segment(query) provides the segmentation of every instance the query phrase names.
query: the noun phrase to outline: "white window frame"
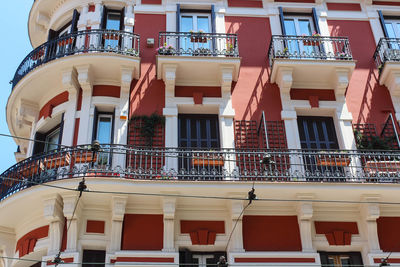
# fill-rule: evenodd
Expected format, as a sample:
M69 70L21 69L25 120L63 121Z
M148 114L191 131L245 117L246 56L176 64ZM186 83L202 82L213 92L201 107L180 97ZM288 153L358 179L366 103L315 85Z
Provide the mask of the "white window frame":
M193 19L193 26L192 30L195 32L197 32L200 30L205 30L203 29L198 29L197 20L198 17L207 17L208 19L208 28L209 28L208 32L204 32L207 33L208 33L212 32L211 25L211 14L207 13L186 13L184 12L180 14L180 25L182 25L182 18L186 16L191 16Z
M57 133L59 136L59 137L57 142L58 143L53 145L57 145L59 146L60 144L58 142L59 141L61 132L60 131L60 126L57 127L57 128L52 131L48 134L46 135L45 142L44 153L47 153L53 150L49 150L50 143L50 139L56 135Z
M112 127L114 122L113 121L113 116L110 114L102 114L100 111L97 117L96 128L96 140L98 140L99 134L99 129L100 119L103 118L110 118L111 125L109 135L110 133L110 142L107 144L109 144L113 143L112 136L112 131L113 127Z

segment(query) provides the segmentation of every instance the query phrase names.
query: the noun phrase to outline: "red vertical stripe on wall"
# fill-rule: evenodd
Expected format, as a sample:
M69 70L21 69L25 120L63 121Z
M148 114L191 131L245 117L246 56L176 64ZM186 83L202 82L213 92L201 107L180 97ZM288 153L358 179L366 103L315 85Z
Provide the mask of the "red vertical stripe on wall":
M62 237L61 250L62 252L65 251L65 250L67 246L67 225L68 221L66 217L65 216L64 221L63 233Z
M76 118L75 120L74 131L73 142L73 146L76 146L77 144L78 137L79 133L79 128L80 118Z

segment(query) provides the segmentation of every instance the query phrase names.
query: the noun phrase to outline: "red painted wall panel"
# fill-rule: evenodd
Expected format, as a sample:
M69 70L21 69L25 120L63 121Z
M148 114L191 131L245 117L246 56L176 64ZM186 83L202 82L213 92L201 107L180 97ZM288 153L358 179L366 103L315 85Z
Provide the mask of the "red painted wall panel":
M400 6L400 2L384 1L372 1L372 4L375 5L381 5L396 6Z
M331 232L338 230L343 230L347 232L349 232L353 234L357 234L359 233L358 229L357 224L356 222L329 222L315 221L315 225L316 233L319 234L323 234Z
M53 108L63 103L68 101L69 93L66 91L63 92L54 97L44 105L41 109L39 113L39 119L43 117L45 118L50 117L52 112Z
M77 111L80 111L81 110L82 102L82 95L83 93L82 88L79 88L79 90L77 102Z
M318 96L318 99L322 101L335 101L335 95L334 90L330 90L322 89L321 90L317 89L298 89L292 88L290 91L290 96L292 100L309 100L310 95L311 96Z
M315 258L235 258L235 263L261 263L313 263L315 262Z
M262 8L263 6L263 4L261 0L228 0L228 7L241 7L258 8Z
M380 247L384 252L400 252L400 217L381 217L377 219L377 228Z
M49 226L47 225L35 229L29 232L23 236L17 241L16 248L16 252L19 251L19 257L21 257L32 252L35 246L37 240L43 238L47 237L48 235Z
M124 250L161 250L163 247L163 215L145 214L125 214L123 224L122 240L121 249Z
M203 97L221 97L221 87L208 87L190 86L175 86L175 96L178 97L192 97L195 92L203 93Z
M168 263L174 263L174 258L166 258L148 257L118 257L115 259L111 259L110 263L121 262L151 262Z
M302 251L299 227L298 225L297 216L243 216L243 239L244 249L247 251Z
M327 6L328 10L346 11L361 11L361 5L357 3L327 3Z
M374 63L373 56L376 46L369 21L351 21L329 20L328 25L330 30L331 36L348 36L350 43L354 59L357 60L356 67L349 84L346 95L346 100L349 111L353 114L353 123L372 123L376 124L378 132L380 131L379 127L383 124L388 115L387 110L393 111L393 107L390 95L386 87L378 84L378 73Z
M86 228L86 232L89 233L95 233L104 234L105 228L105 221L101 221L89 220L87 222Z
M225 25L228 33L234 33L238 34L239 47L240 55L242 59L239 79L238 82L233 84L232 93L232 97L233 107L236 113L235 119L240 120L248 120L250 119L259 120L261 115L261 111L265 111L267 120L280 120L280 114L282 110L279 89L276 84L269 84L269 69L267 66L267 59L268 48L271 38L270 23L268 18L262 18L230 16L225 16Z
M93 88L92 96L104 96L120 98L120 88L119 86L101 85L94 85Z
M146 47L146 45L141 45L140 49L141 61L141 78L137 81L133 81L131 86L130 105L130 115L134 114L139 115L149 115L155 112L162 115L162 110L165 105L165 87L163 81L156 78L156 52L158 36L160 31L166 31L166 16L157 14L135 14L135 33L139 34L144 44L148 38L154 38L156 43L155 47L151 48Z
M284 2L299 3L315 3L315 0L275 0L275 2Z
M78 136L79 132L79 128L80 118L76 118L75 120L74 131L73 142L73 146L76 146L77 144Z
M199 230L200 229L206 229L210 231L213 231L217 233L225 233L225 222L223 221L196 221L186 220L182 220L180 221L181 233L188 233Z

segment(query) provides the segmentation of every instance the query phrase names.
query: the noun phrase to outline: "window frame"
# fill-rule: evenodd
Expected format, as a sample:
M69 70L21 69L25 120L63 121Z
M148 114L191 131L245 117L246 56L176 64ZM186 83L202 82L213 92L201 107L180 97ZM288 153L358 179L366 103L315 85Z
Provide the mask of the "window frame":
M96 116L95 117L96 119L94 123L95 127L94 128L95 133L94 134L94 139L92 140L98 140L98 134L100 118L103 117L108 117L111 119L110 136L110 143L107 144L113 144L114 142L114 133L113 135L114 129L114 113L110 112L97 112Z
M194 32L199 32L197 31L202 30L204 29L199 29L197 23L197 18L202 16L204 17L206 16L208 20L208 31L204 31L204 33L212 33L212 30L211 11L203 12L194 11L190 12L184 12L181 10L179 19L181 20L179 22L181 29L183 25L182 18L185 16L191 16L193 20L192 29L190 29Z

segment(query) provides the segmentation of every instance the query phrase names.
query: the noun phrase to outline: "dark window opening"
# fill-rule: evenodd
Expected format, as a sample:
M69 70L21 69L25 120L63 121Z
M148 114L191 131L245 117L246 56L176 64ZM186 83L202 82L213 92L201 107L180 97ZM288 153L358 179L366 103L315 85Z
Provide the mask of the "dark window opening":
M321 265L329 267L348 267L355 266L359 267L363 266L362 258L360 252L319 252L321 260Z
M102 250L83 250L83 257L82 262L83 262L82 266L85 267L104 267L106 252Z

